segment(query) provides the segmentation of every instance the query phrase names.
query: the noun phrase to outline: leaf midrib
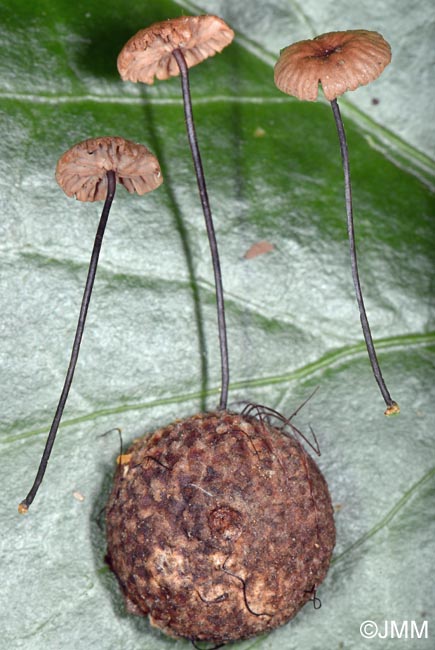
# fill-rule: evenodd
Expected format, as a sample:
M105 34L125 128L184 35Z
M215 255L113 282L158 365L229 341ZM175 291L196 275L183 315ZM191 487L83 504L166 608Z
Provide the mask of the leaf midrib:
M306 380L323 371L338 367L366 355L366 349L363 342L356 345L343 347L329 352L318 360L285 374L251 379L231 383L230 387L231 391L264 387L303 379ZM124 404L109 408L99 409L74 418L66 419L62 422L62 428L70 427L84 422L96 420L101 417L136 411L142 411L163 406L190 402L219 394L220 388L216 387L208 390L169 396L134 404ZM416 333L376 340L377 349L387 352L396 352L404 349L429 348L435 345L435 331L424 334ZM1 441L2 445L12 443L38 435L47 434L48 424L37 428L5 437Z

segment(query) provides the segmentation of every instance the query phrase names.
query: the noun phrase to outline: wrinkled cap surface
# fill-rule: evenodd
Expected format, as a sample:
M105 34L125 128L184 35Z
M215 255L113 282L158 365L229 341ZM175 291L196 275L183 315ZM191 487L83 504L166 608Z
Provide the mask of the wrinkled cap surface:
M302 100L316 101L318 94L319 82L326 98L331 101L348 90L354 90L361 85L366 85L378 77L391 60L391 50L389 45L379 33L365 30L351 30L347 31L326 33L311 40L299 41L282 50L274 72L275 85L284 93L295 96Z
M120 583L129 612L150 617L150 622L172 636L223 643L263 633L287 622L310 600L326 575L335 541L335 531L331 501L326 482L316 464L296 439L269 425L263 420L225 411L200 414L174 423L136 441L118 460L118 468L107 509L108 560Z
M62 155L57 164L56 171L56 180L65 193L70 197L74 196L81 201L92 201L105 200L107 192L107 171L111 170L115 172L116 181L122 185L131 193L137 192L139 196L155 189L164 181L157 158L144 146L119 137L99 137L79 142Z
M117 63L119 72L123 80L153 84L155 78L162 80L179 75L179 69L172 52L177 48L181 50L186 60L187 66L191 67L214 55L231 43L234 37L234 32L222 19L213 15L201 15L199 16L183 16L156 23L147 28L141 30L128 41L119 54Z

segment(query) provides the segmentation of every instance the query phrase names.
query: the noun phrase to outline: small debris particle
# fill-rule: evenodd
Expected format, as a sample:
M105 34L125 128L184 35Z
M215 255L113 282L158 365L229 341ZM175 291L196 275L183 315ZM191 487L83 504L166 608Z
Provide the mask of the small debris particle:
M400 409L399 405L395 402L394 402L389 406L388 406L384 413L384 415L389 416L396 415L400 413Z
M213 497L213 494L209 492L200 486L195 483L190 483L190 486L194 487L200 490L205 494L211 497Z
M371 102L373 106L379 105L380 101L378 98L374 97L375 98L372 98Z
M73 494L74 499L75 499L80 502L82 502L85 500L85 496L79 491L74 491Z
M131 459L131 454L122 454L118 456L116 461L118 465L124 465L129 463Z
M275 248L273 244L265 240L256 243L252 245L244 255L244 259L252 259L263 254L273 251Z

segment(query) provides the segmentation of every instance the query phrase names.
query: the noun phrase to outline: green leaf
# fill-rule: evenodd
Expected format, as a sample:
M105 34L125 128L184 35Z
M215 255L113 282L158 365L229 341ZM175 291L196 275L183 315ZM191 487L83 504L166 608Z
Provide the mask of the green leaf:
M318 392L296 418L299 429L315 429L323 451L320 461L336 507L337 543L332 567L318 594L324 606L317 612L308 604L293 621L268 636L236 644L237 648L390 648L395 642L377 637L367 642L359 634L360 623L370 618L383 629L384 621L428 621L429 638L418 640L418 649L432 648L435 625L433 580L435 463L434 458L435 375L434 272L434 132L431 126L433 47L428 35L433 26L433 9L416 4L367 1L350 6L342 0L269 1L192 3L38 0L32 3L0 2L2 145L1 175L1 355L2 433L1 539L2 583L0 606L2 638L7 649L138 648L189 648L189 643L164 637L144 620L126 615L117 584L104 563L103 512L120 444L114 427L121 427L124 447L135 437L178 418L217 405L219 366L212 268L186 137L178 78L146 87L119 81L115 57L130 35L155 21L185 13L216 12L234 26L238 38L225 51L191 70L194 111L220 248L226 298L231 366L231 406L238 409L240 400L258 401L289 415L318 385ZM350 273L339 149L331 112L326 102L302 103L281 94L273 84L273 64L282 46L332 29L364 28L380 30L393 45L393 62L377 81L340 100L350 147L360 268L371 324L385 378L403 412L387 419L364 350ZM55 184L54 171L58 157L76 141L101 135L120 135L147 145L159 157L166 182L155 192L140 198L118 190L110 217L79 362L60 432L41 491L27 517L17 515L17 505L30 488L63 382L100 207L68 199ZM265 240L275 245L273 251L249 260L243 257L252 244Z

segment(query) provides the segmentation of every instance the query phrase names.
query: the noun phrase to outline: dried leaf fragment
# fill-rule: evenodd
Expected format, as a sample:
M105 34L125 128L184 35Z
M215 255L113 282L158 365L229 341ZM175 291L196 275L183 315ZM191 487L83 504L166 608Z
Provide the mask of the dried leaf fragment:
M265 240L263 240L253 244L244 255L244 259L251 259L269 252L271 252L275 249L275 245Z

